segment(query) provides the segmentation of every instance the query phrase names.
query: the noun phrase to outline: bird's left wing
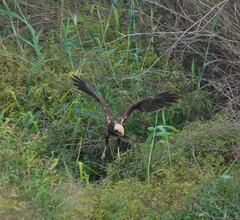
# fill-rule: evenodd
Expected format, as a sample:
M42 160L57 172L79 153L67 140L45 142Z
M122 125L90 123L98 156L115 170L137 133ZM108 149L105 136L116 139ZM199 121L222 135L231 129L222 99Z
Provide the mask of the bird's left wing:
M169 106L177 100L178 98L177 94L176 94L169 92L165 92L152 96L151 96L141 100L133 104L128 108L126 112L125 111L121 117L120 116L119 122L123 125L128 118L131 113L135 110L139 110L145 112L150 112L155 111L161 108Z

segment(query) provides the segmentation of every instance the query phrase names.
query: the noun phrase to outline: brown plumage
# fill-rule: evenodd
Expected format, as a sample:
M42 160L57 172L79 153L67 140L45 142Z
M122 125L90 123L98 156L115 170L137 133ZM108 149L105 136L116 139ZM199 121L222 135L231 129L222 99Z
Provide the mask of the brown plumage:
M150 112L155 111L161 108L169 106L178 99L177 95L169 92L164 92L157 95L148 97L139 101L134 104L131 105L126 112L122 115L120 119L120 123L123 124L128 118L131 113L135 110L139 110L145 112Z
M105 151L108 144L109 135L117 135L118 137L118 145L119 147L121 137L124 136L124 129L123 125L127 120L129 116L133 111L138 110L144 112L152 112L164 107L170 106L173 103L177 101L178 97L176 94L169 92L165 92L158 94L157 95L148 97L137 102L131 105L130 106L122 115L118 120L114 120L111 113L109 106L103 99L103 98L96 93L89 85L86 81L81 78L77 76L73 76L72 81L73 79L73 84L81 91L85 93L90 96L102 105L104 113L105 113L106 124L106 128L105 137L106 145L103 153L103 157L105 155Z

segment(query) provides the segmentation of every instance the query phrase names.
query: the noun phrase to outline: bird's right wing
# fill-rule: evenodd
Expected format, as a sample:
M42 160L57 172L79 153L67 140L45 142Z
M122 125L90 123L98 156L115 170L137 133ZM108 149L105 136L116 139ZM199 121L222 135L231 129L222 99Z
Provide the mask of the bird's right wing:
M90 86L86 81L79 77L75 75L74 75L72 79L73 80L73 84L81 91L90 96L96 101L101 104L102 108L103 106L103 111L104 111L107 123L111 123L110 122L112 118L112 115L110 111L110 109L108 105L103 99L103 98L96 93Z

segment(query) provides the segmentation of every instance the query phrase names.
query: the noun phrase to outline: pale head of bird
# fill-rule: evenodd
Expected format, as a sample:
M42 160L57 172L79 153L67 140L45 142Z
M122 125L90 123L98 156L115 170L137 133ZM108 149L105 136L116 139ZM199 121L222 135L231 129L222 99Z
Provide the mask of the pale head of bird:
M114 132L119 136L124 136L124 127L119 123L115 123L114 128Z

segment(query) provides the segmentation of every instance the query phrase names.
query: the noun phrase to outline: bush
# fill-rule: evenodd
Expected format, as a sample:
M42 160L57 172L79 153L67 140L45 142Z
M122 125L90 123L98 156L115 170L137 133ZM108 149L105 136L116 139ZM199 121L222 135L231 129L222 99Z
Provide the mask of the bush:
M230 118L223 114L218 114L212 119L208 121L197 122L191 123L184 128L180 133L176 139L173 144L174 149L178 148L183 149L190 155L201 156L206 156L209 154L225 157L227 153L233 149L240 144L240 139L239 135L240 129L239 123L230 119Z
M201 185L197 191L197 194L191 199L187 202L188 206L189 214L191 213L192 217L198 217L210 219L240 219L240 209L238 204L240 203L239 170L230 176L221 176L216 180L211 182L207 181Z
M182 177L191 175L195 178L199 179L202 175L213 176L217 175L222 172L227 164L231 163L238 156L236 146L239 146L240 142L239 136L240 128L239 124L233 122L227 117L223 115L217 115L214 119L207 121L189 123L183 130L174 137L170 137L169 152L167 145L163 143L161 137L156 139L151 160L151 171L153 178L161 177L165 172L169 172L168 170L170 166L169 161L169 155L170 155L172 166L172 171L179 173L187 169L187 171L182 173ZM108 175L112 178L120 179L130 177L136 177L140 180L146 180L147 168L150 150L150 146L149 142L147 142L128 151L122 155L121 160L117 160L108 166ZM235 152L233 160L227 159ZM200 174L195 174L200 170Z

